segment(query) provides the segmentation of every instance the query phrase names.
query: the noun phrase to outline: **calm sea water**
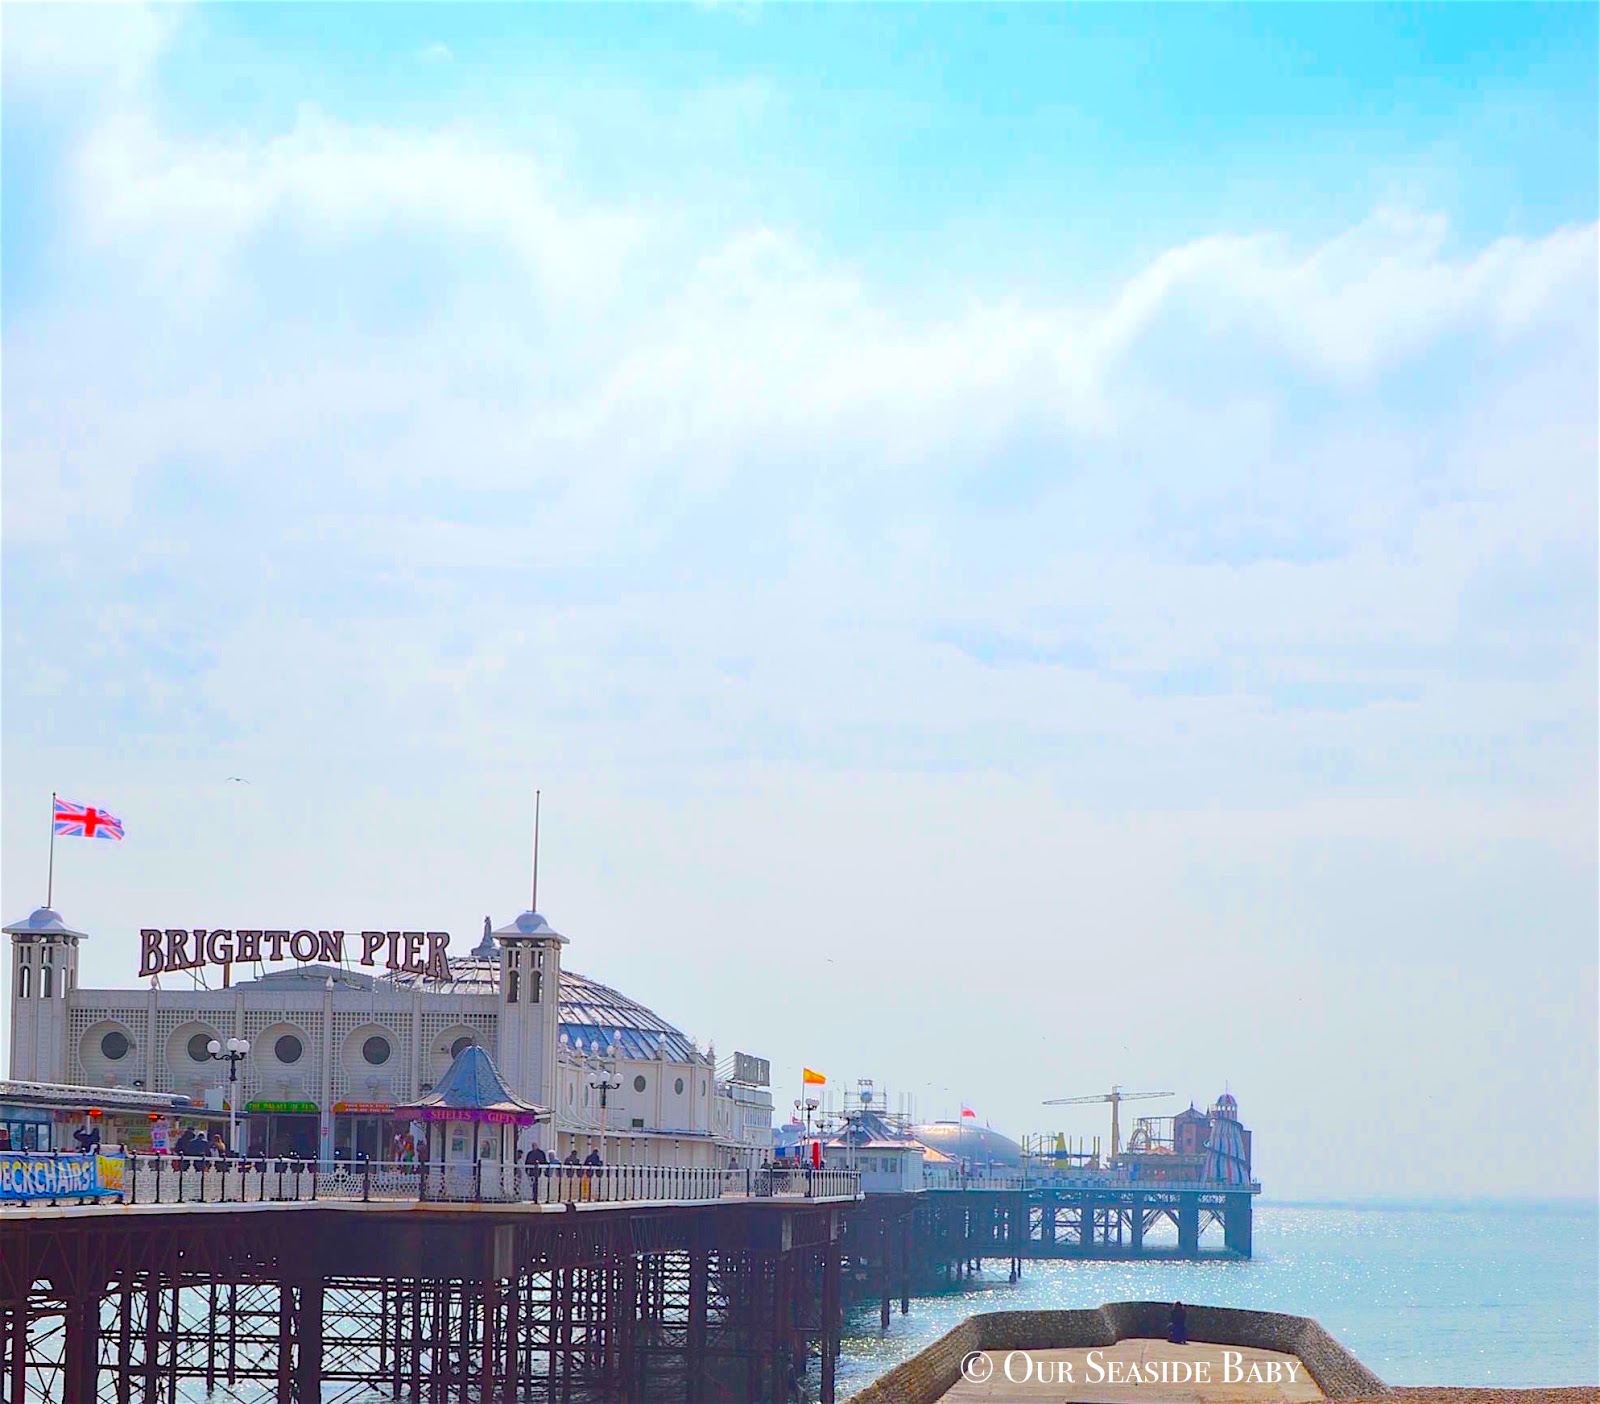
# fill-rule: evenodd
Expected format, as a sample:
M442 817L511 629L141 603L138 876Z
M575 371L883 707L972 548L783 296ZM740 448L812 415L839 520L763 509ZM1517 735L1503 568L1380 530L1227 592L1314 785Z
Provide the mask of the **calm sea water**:
M1600 1383L1600 1213L1593 1204L1443 1205L1258 1205L1254 1223L1254 1258L1246 1263L1027 1263L1020 1284L1008 1285L1003 1259L965 1289L913 1301L907 1318L895 1313L888 1333L880 1332L876 1306L856 1313L847 1324L839 1380L844 1398L970 1315L979 1311L1088 1307L1115 1300L1156 1299L1271 1310L1314 1317L1388 1384L1573 1385Z

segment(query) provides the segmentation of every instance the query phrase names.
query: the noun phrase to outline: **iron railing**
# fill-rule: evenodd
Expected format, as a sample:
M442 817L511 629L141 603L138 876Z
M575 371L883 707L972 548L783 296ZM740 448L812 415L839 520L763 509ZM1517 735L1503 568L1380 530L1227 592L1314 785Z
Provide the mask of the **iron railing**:
M924 1188L930 1190L958 1189L988 1191L1009 1191L1058 1190L1115 1191L1134 1190L1144 1192L1261 1193L1261 1182L1253 1180L1246 1184L1228 1184L1221 1181L1182 1181L1130 1176L1124 1173L1093 1176L1042 1173L1024 1174L999 1170L964 1173L943 1167L932 1167L924 1170Z
M577 1204L591 1203L702 1202L730 1199L856 1199L860 1195L858 1174L842 1170L716 1169L668 1166L501 1166L493 1161L456 1164L302 1161L292 1158L198 1158L169 1155L129 1155L113 1162L120 1167L120 1185L107 1186L94 1202L149 1204L308 1201Z

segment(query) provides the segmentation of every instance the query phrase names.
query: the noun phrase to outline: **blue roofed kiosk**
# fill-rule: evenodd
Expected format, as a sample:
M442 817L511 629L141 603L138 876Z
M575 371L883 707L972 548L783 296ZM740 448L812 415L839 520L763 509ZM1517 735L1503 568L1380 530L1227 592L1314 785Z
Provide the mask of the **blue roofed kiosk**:
M473 1044L460 1051L435 1089L399 1112L425 1124L429 1165L440 1168L430 1172L429 1190L447 1197L513 1198L517 1194L518 1130L550 1119L551 1111L519 1097L508 1088L487 1051Z

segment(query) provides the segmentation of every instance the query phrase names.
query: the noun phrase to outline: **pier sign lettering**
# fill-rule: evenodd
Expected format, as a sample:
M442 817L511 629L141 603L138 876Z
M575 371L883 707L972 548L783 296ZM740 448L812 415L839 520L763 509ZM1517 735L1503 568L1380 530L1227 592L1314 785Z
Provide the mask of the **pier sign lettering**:
M735 1062L733 1081L756 1087L770 1086L770 1063L767 1059L737 1051L734 1056Z
M343 964L347 956L346 932L337 930L143 928L140 933L141 945L140 977L238 962L254 963L292 959L301 963ZM360 931L358 964L374 968L381 958L385 969L442 980L451 978L446 950L450 939L448 931Z
M2 1152L0 1156L0 1200L24 1200L91 1197L106 1193L99 1180L99 1157L94 1154L70 1154L50 1155L10 1152Z

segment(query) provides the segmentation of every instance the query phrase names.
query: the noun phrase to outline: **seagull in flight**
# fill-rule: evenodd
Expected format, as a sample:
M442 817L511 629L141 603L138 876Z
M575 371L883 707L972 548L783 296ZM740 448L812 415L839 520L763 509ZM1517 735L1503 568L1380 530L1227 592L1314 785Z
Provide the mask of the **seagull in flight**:
M225 783L234 783L251 784L252 782L242 777L234 776L226 777Z

